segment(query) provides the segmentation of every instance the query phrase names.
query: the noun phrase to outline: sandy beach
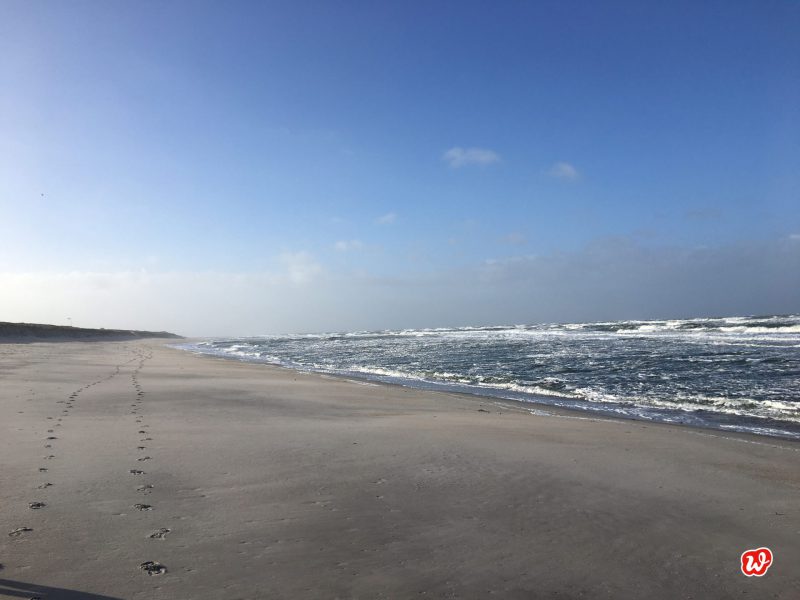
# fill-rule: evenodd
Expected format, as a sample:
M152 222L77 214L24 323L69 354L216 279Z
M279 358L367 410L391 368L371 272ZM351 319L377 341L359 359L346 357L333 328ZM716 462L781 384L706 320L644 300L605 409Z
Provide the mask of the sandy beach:
M796 598L800 593L800 445L787 441L649 423L598 418L504 402L353 381L189 354L155 340L126 342L0 344L0 501L3 531L0 537L0 597L82 600L125 599L403 598ZM771 548L775 561L764 577L745 577L740 573L739 554L762 545ZM154 575L140 568L150 560Z

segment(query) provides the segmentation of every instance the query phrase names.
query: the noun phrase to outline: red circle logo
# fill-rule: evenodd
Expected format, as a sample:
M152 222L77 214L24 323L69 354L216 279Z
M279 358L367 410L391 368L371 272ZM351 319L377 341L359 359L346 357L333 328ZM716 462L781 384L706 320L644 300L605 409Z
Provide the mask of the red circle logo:
M741 554L741 570L744 575L748 577L760 577L766 574L773 561L773 555L770 549L766 547L762 547L754 549L748 550Z

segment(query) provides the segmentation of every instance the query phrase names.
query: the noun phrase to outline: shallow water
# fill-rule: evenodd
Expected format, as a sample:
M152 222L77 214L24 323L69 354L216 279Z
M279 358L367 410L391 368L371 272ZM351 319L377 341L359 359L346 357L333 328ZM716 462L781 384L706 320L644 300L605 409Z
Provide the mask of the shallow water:
M800 439L800 315L774 316L475 327L343 333L307 334L212 340L180 347L193 351L311 371L332 373L429 389L444 389L641 418Z

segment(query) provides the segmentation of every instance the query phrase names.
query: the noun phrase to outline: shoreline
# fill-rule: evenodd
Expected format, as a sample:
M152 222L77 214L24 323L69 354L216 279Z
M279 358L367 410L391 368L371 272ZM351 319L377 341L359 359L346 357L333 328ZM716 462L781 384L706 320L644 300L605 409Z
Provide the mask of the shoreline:
M257 598L496 597L517 598L727 598L745 594L789 599L800 584L796 494L800 486L795 442L738 434L707 432L682 426L576 415L567 410L536 412L513 402L364 382L224 359L211 361L157 341L0 345L0 424L0 498L6 530L0 537L0 595L95 600ZM776 562L764 578L746 578L739 571L739 554L760 545L772 548ZM150 576L139 567L148 561L164 565L166 573Z
M547 396L532 396L531 400L503 396L501 391L497 389L497 395L487 393L476 387L474 392L455 389L447 389L448 384L435 382L422 381L425 385L416 385L402 381L387 381L378 377L360 376L356 373L327 372L288 366L244 357L199 351L190 347L180 347L201 342L207 342L209 338L192 338L184 340L180 345L170 342L165 342L166 347L197 356L282 369L292 372L335 378L350 381L404 388L439 394L450 394L488 401L511 403L525 410L551 411L557 414L581 416L589 419L598 418L682 427L698 431L715 432L721 435L738 435L752 437L756 439L777 440L800 444L800 425L796 431L769 428L769 433L756 431L746 425L731 425L727 427L716 421L711 420L694 423L647 417L630 413L626 414L603 408L602 404L587 402L585 406L570 406L549 402ZM577 404L576 400L565 396L553 396L553 398ZM685 412L678 409L670 409L674 414L676 419L681 419ZM791 422L777 422L785 427L792 427Z

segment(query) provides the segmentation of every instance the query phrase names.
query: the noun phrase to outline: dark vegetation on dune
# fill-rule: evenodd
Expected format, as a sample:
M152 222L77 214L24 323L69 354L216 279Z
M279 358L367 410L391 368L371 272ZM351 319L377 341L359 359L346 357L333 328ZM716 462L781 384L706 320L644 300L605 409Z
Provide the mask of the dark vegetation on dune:
M41 324L0 322L0 341L81 340L85 341L104 340L125 340L147 338L168 338L181 339L182 336L167 332L158 332L115 329L95 329L68 326Z

